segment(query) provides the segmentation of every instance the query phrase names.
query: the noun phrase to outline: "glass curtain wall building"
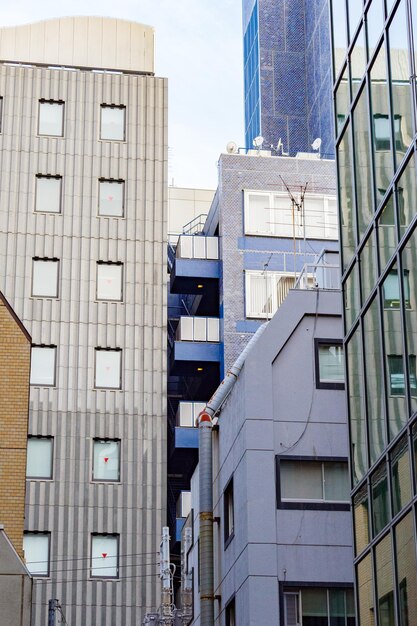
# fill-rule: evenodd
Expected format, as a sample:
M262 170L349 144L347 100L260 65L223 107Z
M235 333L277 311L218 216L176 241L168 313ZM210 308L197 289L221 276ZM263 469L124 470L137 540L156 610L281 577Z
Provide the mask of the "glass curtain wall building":
M334 91L341 247L342 251L346 362L347 368L355 540L355 566L358 616L361 626L417 625L416 541L417 417L417 314L416 110L417 8L416 0L331 0L334 77Z

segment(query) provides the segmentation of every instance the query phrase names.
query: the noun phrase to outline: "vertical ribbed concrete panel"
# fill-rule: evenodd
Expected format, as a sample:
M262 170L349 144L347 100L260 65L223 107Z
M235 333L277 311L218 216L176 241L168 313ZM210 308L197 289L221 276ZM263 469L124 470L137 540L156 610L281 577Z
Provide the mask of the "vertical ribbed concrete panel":
M0 70L0 94L3 98L2 131L0 135L1 182L0 205L0 287L31 334L33 343L57 345L56 387L31 387L29 433L54 437L53 481L28 481L25 530L51 532L51 578L37 580L34 585L34 625L46 625L48 598L59 598L70 626L90 624L136 626L143 614L159 604L157 569L160 529L165 523L166 471L166 307L165 271L167 130L167 87L165 79L131 74L114 74L1 65ZM118 582L90 580L91 533L116 533L120 535L120 576ZM93 438L117 438L121 440L121 484L92 483ZM122 352L122 390L94 390L95 347L121 348ZM123 302L96 302L96 265L99 260L123 263ZM32 257L59 258L58 299L32 298ZM36 174L62 175L62 207L60 215L34 212ZM99 178L100 177L125 180L125 218L98 217ZM38 110L40 98L65 101L64 138L38 137ZM101 103L126 105L126 142L99 141Z

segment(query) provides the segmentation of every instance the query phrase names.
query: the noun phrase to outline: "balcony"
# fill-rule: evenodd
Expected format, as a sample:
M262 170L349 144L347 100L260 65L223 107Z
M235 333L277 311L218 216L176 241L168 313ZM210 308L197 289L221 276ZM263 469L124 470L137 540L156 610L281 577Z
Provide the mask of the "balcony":
M181 542L181 533L186 520L191 510L191 491L182 491L177 501L176 510L176 540Z
M180 318L175 337L176 341L205 342L219 342L219 318L218 318L184 316Z
M200 412L205 408L206 402L184 401L179 403L176 416L175 437L175 449L198 449L198 429L196 426L196 421Z
M171 260L172 264L170 281L171 292L188 294L189 293L202 295L208 293L212 290L217 288L217 282L220 275L219 252L218 237L206 237L202 235L180 235L175 253L175 257Z

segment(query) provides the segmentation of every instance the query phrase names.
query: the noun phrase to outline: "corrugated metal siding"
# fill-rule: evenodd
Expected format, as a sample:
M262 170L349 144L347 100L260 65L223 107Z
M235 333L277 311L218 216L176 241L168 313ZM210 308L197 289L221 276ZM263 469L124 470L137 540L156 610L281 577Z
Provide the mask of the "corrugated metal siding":
M166 335L165 242L166 238L167 88L165 79L128 75L115 75L2 66L0 70L0 94L3 98L2 132L0 136L0 287L31 334L34 343L57 344L57 387L31 388L29 433L55 436L54 480L28 482L26 530L50 530L52 582L35 582L35 624L46 624L48 598L59 597L69 624L135 625L146 610L158 605L156 572L160 530L165 521L166 474ZM120 582L88 581L90 532L120 532ZM121 485L91 483L92 445L93 437L119 437L122 441L122 464ZM94 347L122 347L122 391L94 391ZM59 299L55 300L31 298L32 256L54 256L60 259ZM95 302L96 263L99 259L124 262L124 303ZM63 199L61 215L34 213L35 174L62 174ZM97 217L99 177L123 178L126 182L125 219ZM65 100L65 138L37 137L38 98ZM100 103L126 104L126 143L99 141Z

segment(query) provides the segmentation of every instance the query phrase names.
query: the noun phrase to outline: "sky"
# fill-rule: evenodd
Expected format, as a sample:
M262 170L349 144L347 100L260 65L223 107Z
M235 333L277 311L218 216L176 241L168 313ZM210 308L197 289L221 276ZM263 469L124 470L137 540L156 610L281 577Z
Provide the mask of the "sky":
M213 189L217 188L217 162L227 143L232 140L243 147L243 88L241 0L116 0L12 0L0 0L0 26L12 26L50 18L77 15L95 15L127 19L150 25L155 28L155 74L168 78L169 102L169 155L168 182L178 187L192 187Z

